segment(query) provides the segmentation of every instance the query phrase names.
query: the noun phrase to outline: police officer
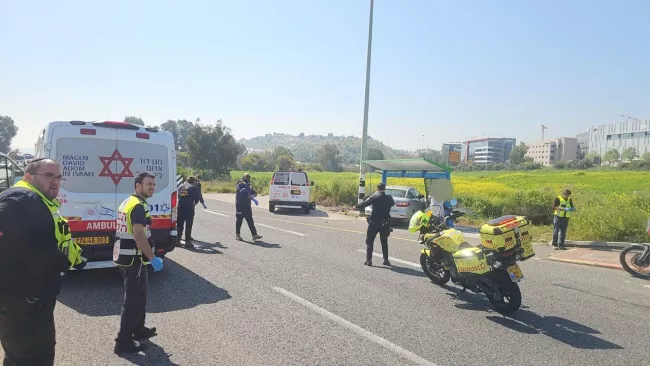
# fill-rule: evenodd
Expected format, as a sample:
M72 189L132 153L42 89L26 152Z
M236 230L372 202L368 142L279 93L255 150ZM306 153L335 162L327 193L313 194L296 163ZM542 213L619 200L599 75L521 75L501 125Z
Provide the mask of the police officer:
M195 211L195 205L199 203L200 195L199 186L196 185L196 180L194 177L190 176L185 183L180 186L178 192L178 236L180 239L183 235L184 227L185 229L185 240L181 242L181 246L188 248L193 248L192 239L192 230Z
M571 192L569 189L565 189L554 201L554 221L553 219L554 227L552 241L552 245L556 250L561 249L565 249L564 243L565 243L566 232L568 228L569 220L571 213L575 211L575 207L571 198Z
M242 241L243 240L240 233L244 218L246 220L254 240L258 240L262 238L262 236L258 235L256 228L255 229L252 213L251 201L258 205L258 202L255 198L257 194L255 190L251 186L250 181L251 177L249 173L246 173L241 180L237 181L236 206L236 240Z
M382 251L384 260L383 264L387 266L391 265L388 259L388 238L390 234L390 210L395 204L393 198L385 193L386 187L384 183L377 184L377 191L373 195L356 207L360 210L372 205L372 212L369 219L366 239L367 251L366 261L363 263L368 266L372 266L372 257L375 237L379 234L382 247Z
M53 365L55 354L55 334L54 311L57 297L61 289L61 275L72 266L80 270L85 264L85 260L81 255L81 249L72 240L67 222L59 213L60 204L56 199L63 179L60 165L49 159L37 159L27 164L23 179L0 194L0 340L5 353L3 365Z
M120 204L118 211L116 234L117 240L114 247L113 258L124 280L124 299L122 309L120 327L114 350L115 354L128 353L136 353L146 348L146 344L140 343L141 340L150 338L156 335L156 328L145 328L145 312L147 293L148 272L146 265L151 264L155 272L163 268L163 261L154 255L155 249L151 236L151 218L146 200L153 196L155 188L155 176L147 172L140 172L135 179L135 192Z

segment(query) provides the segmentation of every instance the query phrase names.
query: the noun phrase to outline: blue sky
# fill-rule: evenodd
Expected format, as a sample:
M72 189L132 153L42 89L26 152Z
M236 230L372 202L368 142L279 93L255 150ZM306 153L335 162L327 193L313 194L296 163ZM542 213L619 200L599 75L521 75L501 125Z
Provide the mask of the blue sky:
M98 2L75 0L50 1L0 0L0 114L12 116L20 128L14 147L32 147L39 130L47 121L76 119L121 120L126 115L141 116L148 125L181 118L211 122L221 118L238 138L275 132L316 134L361 135L369 0L296 0L178 1L156 0ZM548 126L547 136L572 136L592 125L622 120L620 113L642 119L650 118L650 1L638 0L611 1L439 0L375 0L369 135L397 148L417 149L422 133L428 147L439 149L441 143L476 136L502 136L530 142L541 138L540 124Z

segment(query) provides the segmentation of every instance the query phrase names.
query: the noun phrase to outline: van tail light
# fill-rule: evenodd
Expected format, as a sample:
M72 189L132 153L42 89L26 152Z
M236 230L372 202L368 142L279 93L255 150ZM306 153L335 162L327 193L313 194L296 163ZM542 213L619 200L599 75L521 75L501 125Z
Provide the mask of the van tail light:
M410 206L410 203L408 202L400 202L396 203L396 206L399 207L406 207Z
M96 130L91 128L82 128L81 130L80 128L80 133L83 135L96 135Z
M149 134L147 133L138 132L137 134L136 132L136 137L142 139L149 139Z
M178 193L179 192L175 191L172 193L171 200L171 208L172 206L171 213L171 223L172 227L176 227L177 215L177 197Z

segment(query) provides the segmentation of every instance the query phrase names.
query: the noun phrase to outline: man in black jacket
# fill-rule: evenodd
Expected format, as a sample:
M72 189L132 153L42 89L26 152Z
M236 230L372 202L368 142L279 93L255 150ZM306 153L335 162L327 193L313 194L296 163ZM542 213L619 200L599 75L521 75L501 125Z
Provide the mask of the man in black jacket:
M372 206L372 212L369 219L366 239L367 251L367 257L364 264L368 266L372 266L372 257L375 237L379 234L382 247L382 252L384 260L383 264L389 266L391 265L388 259L388 238L390 234L390 210L395 204L394 199L385 193L386 187L384 183L377 184L377 192L356 207L362 211L365 207Z
M68 269L71 265L66 255L59 250L56 232L59 220L55 198L58 194L62 178L61 168L54 160L40 159L31 162L27 167L23 178L25 187L11 187L0 194L0 340L5 353L4 366L15 365L53 365L55 353L55 335L54 312L57 297L61 289L61 274Z
M189 249L195 247L192 243L192 230L195 213L195 206L199 203L200 197L200 189L194 177L190 176L187 181L178 188L178 237L181 238L184 232L185 239L181 246Z

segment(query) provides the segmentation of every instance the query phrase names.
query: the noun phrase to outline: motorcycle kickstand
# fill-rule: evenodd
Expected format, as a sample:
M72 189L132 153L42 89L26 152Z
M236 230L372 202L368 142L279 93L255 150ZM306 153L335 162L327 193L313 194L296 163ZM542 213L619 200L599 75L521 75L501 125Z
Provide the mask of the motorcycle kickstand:
M459 296L464 293L465 293L467 288L465 287L463 287L463 289L455 295L452 299L457 299L458 297Z

